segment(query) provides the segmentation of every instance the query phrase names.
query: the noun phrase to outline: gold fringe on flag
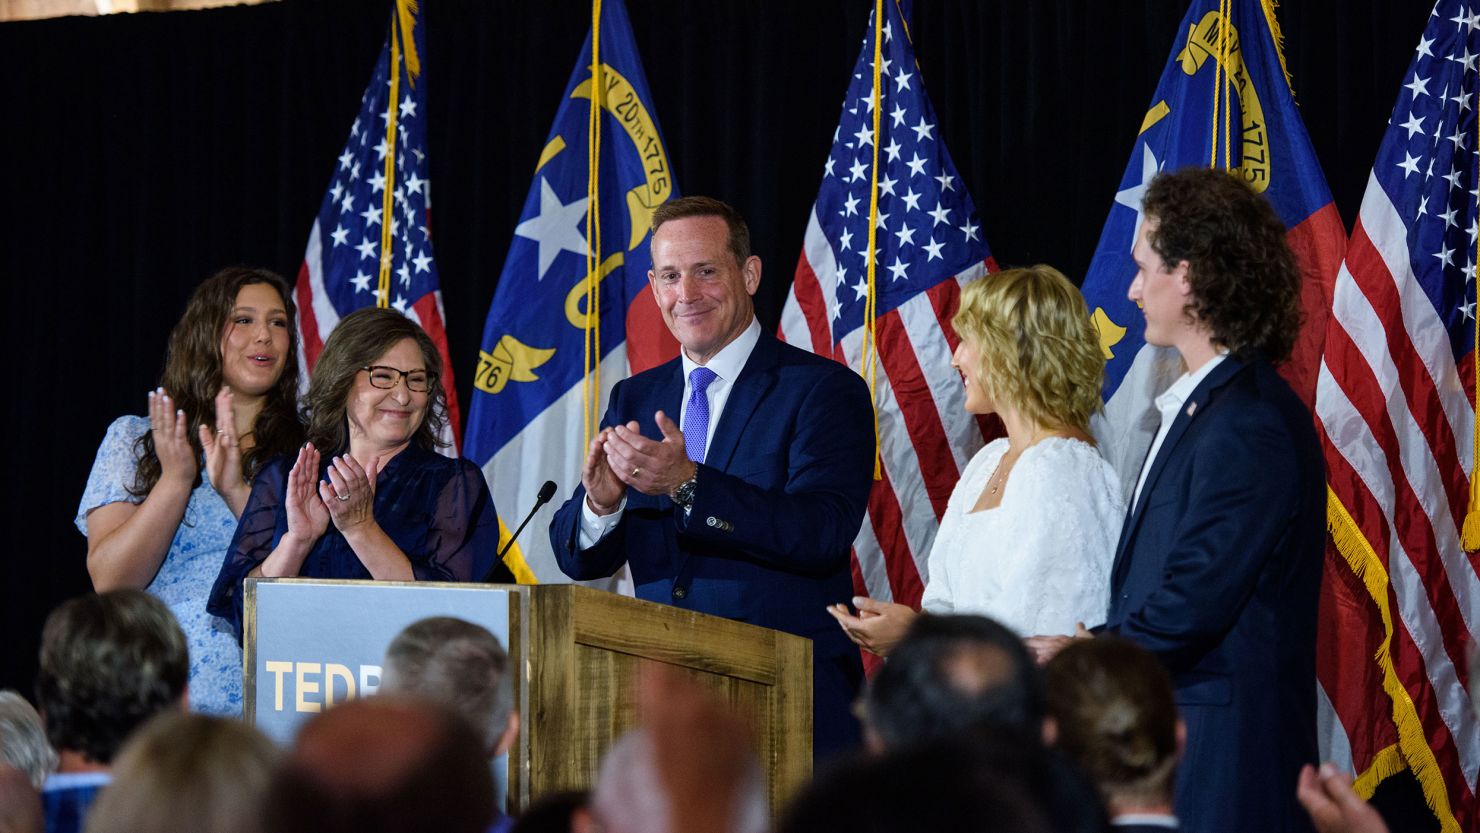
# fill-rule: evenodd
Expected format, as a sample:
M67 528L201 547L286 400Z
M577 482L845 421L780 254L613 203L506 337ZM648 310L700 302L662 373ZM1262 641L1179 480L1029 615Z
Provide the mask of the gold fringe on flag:
M1373 656L1382 672L1383 688L1392 701L1392 718L1398 733L1398 745L1409 768L1419 782L1427 803L1440 823L1442 833L1461 833L1449 803L1447 786L1410 695L1397 676L1390 653L1394 630L1389 594L1389 574L1368 540L1333 490L1328 486L1327 527L1333 543L1355 575L1363 584L1378 610L1384 630L1383 640ZM1380 756L1356 784L1369 791L1358 793L1365 799L1371 797L1371 791L1381 779L1374 770L1381 766L1386 770L1394 766L1391 758ZM1401 766L1386 773L1401 771Z

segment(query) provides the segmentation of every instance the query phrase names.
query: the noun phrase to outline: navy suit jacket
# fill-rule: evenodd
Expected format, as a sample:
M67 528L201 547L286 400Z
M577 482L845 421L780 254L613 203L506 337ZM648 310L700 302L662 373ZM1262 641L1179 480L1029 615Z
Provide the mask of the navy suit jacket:
M698 473L695 499L688 517L665 495L649 496L628 488L624 513L618 525L589 550L580 550L578 540L584 491L581 487L556 513L550 527L551 546L563 571L574 580L608 577L627 562L640 598L785 631L814 640L814 753L818 758L858 741L859 729L849 710L863 678L859 654L824 608L853 596L849 551L860 528L871 484L875 443L868 390L861 377L838 362L794 348L763 332L730 392ZM616 384L602 426L637 420L645 437L661 439L653 414L679 415L684 386L681 360L677 359Z
M1154 652L1171 672L1180 713L1187 725L1186 750L1178 772L1176 811L1184 829L1197 832L1310 830L1309 821L1293 795L1300 765L1316 762L1314 654L1319 587L1324 556L1325 470L1310 413L1267 362L1242 363L1230 355L1199 384L1173 422L1124 525L1112 571L1110 607L1106 627Z

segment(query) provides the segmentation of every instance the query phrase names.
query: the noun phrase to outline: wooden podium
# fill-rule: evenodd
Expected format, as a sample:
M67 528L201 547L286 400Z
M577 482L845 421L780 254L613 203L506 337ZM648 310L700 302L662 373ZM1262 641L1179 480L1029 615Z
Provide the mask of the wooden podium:
M385 646L404 625L429 615L459 615L489 627L507 643L515 679L515 701L522 717L519 737L508 758L506 807L517 812L541 795L556 790L588 787L595 781L601 756L620 734L637 723L633 687L642 661L652 660L686 669L690 678L750 717L773 808L781 806L810 776L812 752L812 644L802 637L574 585L495 585L248 578L245 593L245 701L247 718L283 741L313 712L376 688Z

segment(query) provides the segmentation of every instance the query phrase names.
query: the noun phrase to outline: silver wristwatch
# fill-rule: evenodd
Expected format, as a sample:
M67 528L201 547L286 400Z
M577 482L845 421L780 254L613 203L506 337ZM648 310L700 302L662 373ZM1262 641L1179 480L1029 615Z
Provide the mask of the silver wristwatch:
M686 512L690 511L695 497L697 482L698 467L696 466L693 476L679 484L670 495L671 499Z

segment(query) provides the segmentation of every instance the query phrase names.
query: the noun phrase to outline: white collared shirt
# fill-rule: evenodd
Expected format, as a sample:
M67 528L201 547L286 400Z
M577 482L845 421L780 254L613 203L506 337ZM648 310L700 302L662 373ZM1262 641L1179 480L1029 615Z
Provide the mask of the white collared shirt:
M753 314L750 323L744 331L709 359L705 366L717 375L704 391L709 403L709 419L705 447L707 451L710 447L723 410L736 380L748 361L761 335L761 326ZM620 522L625 506L625 493L615 512L605 516L597 515L583 498L578 546L583 550L591 547L612 530ZM680 408L675 421L681 427L687 414L689 397L691 393L690 373L700 365L689 358L686 352L681 350L681 360L684 385Z
M1131 504L1133 511L1138 505L1143 486L1164 440L1187 399L1197 387L1227 356L1226 352L1216 355L1195 372L1184 373L1164 392L1154 400L1155 404L1161 415L1160 426L1144 462L1136 486Z

